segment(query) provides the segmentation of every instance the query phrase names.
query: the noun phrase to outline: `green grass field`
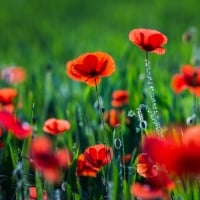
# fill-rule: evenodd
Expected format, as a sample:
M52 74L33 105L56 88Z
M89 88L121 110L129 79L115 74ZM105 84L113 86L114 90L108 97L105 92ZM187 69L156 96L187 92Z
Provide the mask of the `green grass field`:
M128 37L130 30L137 28L146 28L155 29L165 34L168 38L165 55L161 56L149 54L157 104L162 127L172 124L185 123L186 119L193 114L193 96L187 90L179 95L174 94L170 84L173 74L178 73L180 67L184 64L192 64L193 48L192 43L183 42L182 37L183 33L193 26L197 28L197 36L199 36L200 25L199 2L195 0L172 1L168 0L143 0L139 1L133 0L109 0L95 1L87 0L83 1L77 0L72 1L62 0L55 1L51 0L34 0L30 1L20 0L9 0L0 2L0 70L7 66L23 66L27 72L27 80L23 83L13 86L19 91L18 99L23 105L22 109L16 110L16 114L19 118L28 122L35 127L34 135L44 135L42 128L45 120L51 117L67 119L71 125L70 132L51 138L55 148L66 147L72 152L75 158L65 178L65 193L61 199L77 200L82 199L94 200L105 199L101 187L101 174L106 173L107 167L96 179L84 177L78 184L74 174L77 155L83 152L88 146L103 142L100 126L99 112L94 106L97 99L94 87L90 87L85 84L74 81L66 75L66 62L84 53L99 51L106 52L112 56L116 64L116 70L111 77L103 78L98 88L99 95L103 99L105 110L111 109L111 96L113 91L122 89L129 91L129 103L125 109L126 116L132 110L135 114L128 127L123 124L118 134L123 144L122 155L131 154L132 158L129 166L134 172L126 172L127 178L119 166L117 158L119 152L115 149L115 159L108 169L111 187L110 200L121 199L127 200L135 199L130 192L130 186L138 177L135 168L135 159L138 154L141 136L137 131L138 126L137 109L142 104L148 104L145 94L145 53L132 44ZM1 139L5 145L0 151L0 200L20 200L29 198L21 195L21 191L17 189L18 180L12 171L17 167L19 161L18 149L24 157L28 155L31 138L22 141L4 134ZM33 172L28 161L23 158L25 189L30 185L37 185L38 199L42 199L42 187L48 192L48 199L56 199L54 193L60 186L46 183L38 174ZM106 124L105 130L108 136L110 146L113 146L113 129ZM188 200L180 188L171 199L182 200ZM148 125L147 130L154 130L153 125L146 111L143 112ZM199 185L194 184L194 200L198 200ZM1 88L11 86L1 80ZM200 52L197 51L197 58L200 58ZM83 126L79 126L79 122L83 122Z

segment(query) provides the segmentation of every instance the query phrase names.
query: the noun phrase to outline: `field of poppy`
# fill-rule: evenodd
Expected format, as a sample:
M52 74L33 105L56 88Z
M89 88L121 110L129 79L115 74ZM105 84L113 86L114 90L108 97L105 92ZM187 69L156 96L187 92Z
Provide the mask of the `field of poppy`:
M167 0L158 1L104 0L100 1L80 0L71 1L35 0L28 3L24 0L8 0L0 6L0 159L0 200L32 200L36 199L53 200L193 200L200 200L200 104L198 99L200 95L200 46L199 24L200 18L197 0L171 2Z

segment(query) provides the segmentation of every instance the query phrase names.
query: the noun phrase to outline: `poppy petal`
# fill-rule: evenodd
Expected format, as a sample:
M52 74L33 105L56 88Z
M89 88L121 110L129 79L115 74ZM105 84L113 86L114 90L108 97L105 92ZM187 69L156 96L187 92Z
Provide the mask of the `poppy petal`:
M183 90L187 88L187 83L185 81L184 77L180 74L175 74L172 79L171 85L173 90L174 90L175 93L179 93L183 91Z

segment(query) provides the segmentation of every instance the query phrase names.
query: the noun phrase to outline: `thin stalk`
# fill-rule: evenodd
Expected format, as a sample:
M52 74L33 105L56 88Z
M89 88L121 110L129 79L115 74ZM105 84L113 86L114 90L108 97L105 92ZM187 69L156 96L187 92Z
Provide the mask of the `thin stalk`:
M151 71L150 63L148 57L148 52L146 52L145 65L147 81L148 93L151 103L152 116L152 120L156 130L160 135L160 130L161 128L159 115L158 111L157 104L155 96L153 80L152 78Z
M104 116L105 109L102 107L101 107L99 94L97 85L96 80L95 78L95 88L96 94L98 105L99 112L100 114L101 124L102 128L101 126L101 130L103 137L103 141L106 147L106 158L108 162L109 158L110 157L111 157L109 149L109 141L105 131L105 127ZM108 182L109 178L109 173L107 172L108 173L104 172L106 173L102 173L102 180L103 184L105 187L105 192L104 199L107 199L108 198L109 190ZM106 165L106 169L108 170L108 165Z

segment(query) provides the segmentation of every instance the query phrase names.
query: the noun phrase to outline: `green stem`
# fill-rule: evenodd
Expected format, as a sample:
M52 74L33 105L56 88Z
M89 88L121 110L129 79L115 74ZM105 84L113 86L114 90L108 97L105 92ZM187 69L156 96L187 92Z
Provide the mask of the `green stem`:
M158 111L157 104L155 96L153 80L152 78L151 71L150 63L148 57L148 52L146 52L145 64L146 72L147 81L148 93L151 103L152 116L152 120L156 130L160 135L160 130L161 128L159 116Z

